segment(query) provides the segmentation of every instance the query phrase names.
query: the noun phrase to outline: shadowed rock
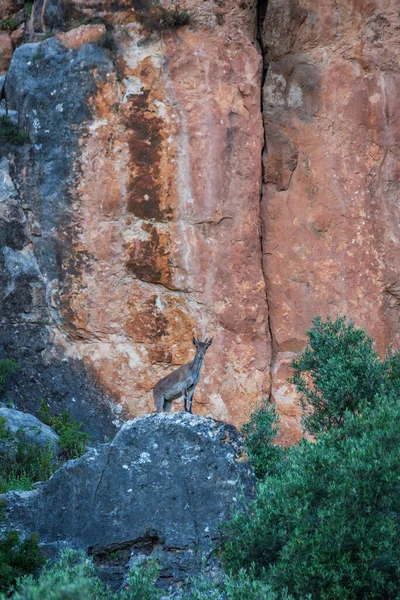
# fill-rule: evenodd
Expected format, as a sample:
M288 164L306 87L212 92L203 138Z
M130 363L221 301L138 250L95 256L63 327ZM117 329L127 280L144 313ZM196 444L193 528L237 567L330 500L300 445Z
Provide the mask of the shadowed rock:
M243 451L239 434L233 426L208 418L181 413L173 415L152 415L127 422L112 442L91 450L78 460L68 461L42 488L29 492L12 492L2 497L6 500L8 524L28 532L38 531L43 546L53 553L66 545L87 550L102 565L105 579L116 586L121 583L128 564L149 555L156 556L160 560L162 578L169 583L182 580L200 570L202 558L206 560L206 568L211 569L217 563L211 552L218 540L217 525L238 501L243 490L244 497L250 497L254 484L253 472Z

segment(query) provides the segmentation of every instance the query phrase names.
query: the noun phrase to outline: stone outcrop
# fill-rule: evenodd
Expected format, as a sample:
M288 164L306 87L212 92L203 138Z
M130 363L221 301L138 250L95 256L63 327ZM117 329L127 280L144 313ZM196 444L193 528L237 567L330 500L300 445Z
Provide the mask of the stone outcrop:
M243 451L237 430L232 426L205 417L183 414L179 415L153 415L127 422L111 443L92 449L80 459L70 461L57 471L50 480L32 492L11 492L1 497L6 502L6 523L25 532L38 531L43 548L49 552L56 552L66 545L87 550L102 567L103 577L115 586L120 583L129 565L148 556L157 557L160 563L162 580L167 584L182 581L199 570L204 559L206 569L215 568L216 560L212 553L219 540L217 526L237 503L251 496L255 477Z
M54 450L58 451L58 443L59 437L55 431L50 427L42 422L31 414L25 413L8 407L0 403L0 419L5 419L5 428L13 434L20 432L27 441L32 442L42 447L51 446Z
M286 439L293 441L300 435L293 390L286 380L291 358L305 346L305 333L311 324L313 315L346 314L375 338L379 352L383 354L389 345L399 346L399 205L397 119L399 74L397 70L399 33L396 2L329 0L317 3L307 0L270 0L263 25L263 40L270 64L263 91L263 110L267 147L264 159L264 185L262 205L264 263L271 326L273 353L271 372L273 384L272 395L282 415Z

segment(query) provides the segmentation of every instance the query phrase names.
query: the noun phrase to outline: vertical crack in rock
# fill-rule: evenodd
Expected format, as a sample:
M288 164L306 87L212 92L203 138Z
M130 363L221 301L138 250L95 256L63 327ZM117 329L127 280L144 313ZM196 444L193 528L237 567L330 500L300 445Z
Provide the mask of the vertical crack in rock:
M260 201L260 207L263 197L263 189L265 176L264 173L265 168L264 163L264 156L267 151L267 142L263 114L263 93L264 85L268 70L269 64L267 51L263 39L263 26L267 11L269 0L258 0L257 9L257 39L262 59L262 65L260 87L260 107L264 136L264 143L260 154L261 166ZM274 346L268 298L268 283L265 275L263 262L264 229L260 210L260 223L259 227L260 235L261 259L261 269L263 274L265 285L266 302L268 309L268 328L271 346L271 358L269 367L270 371L270 382L268 395L270 400L272 385L272 375L271 371L275 357L275 353Z

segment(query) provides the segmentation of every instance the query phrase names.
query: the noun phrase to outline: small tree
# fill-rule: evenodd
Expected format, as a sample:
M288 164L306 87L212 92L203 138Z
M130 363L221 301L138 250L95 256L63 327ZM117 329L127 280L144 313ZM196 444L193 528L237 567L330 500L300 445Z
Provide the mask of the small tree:
M301 356L292 362L294 374L290 381L296 385L302 407L305 412L303 422L306 430L314 436L324 432L330 428L343 426L346 410L355 413L373 401L378 391L383 384L387 373L387 364L381 362L373 346L373 341L363 329L356 328L353 322L339 316L333 321L329 316L324 323L319 316L314 318L314 326L307 332L309 344Z
M237 572L242 568L255 570L255 577L263 580L277 591L285 588L298 600L310 597L314 600L398 600L400 596L400 537L399 533L400 499L399 487L400 477L399 447L400 441L400 402L397 397L384 395L376 398L374 405L365 409L362 415L348 413L341 429L333 427L315 443L304 441L289 450L285 466L277 475L267 478L258 484L256 499L241 512L236 513L225 527L225 542L222 554L223 562L228 569Z
M243 425L241 431L244 438L247 452L257 478L263 478L266 474L270 474L274 472L279 461L281 460L283 451L280 447L273 444L279 429L279 417L276 412L274 406L263 400L251 415L249 422Z

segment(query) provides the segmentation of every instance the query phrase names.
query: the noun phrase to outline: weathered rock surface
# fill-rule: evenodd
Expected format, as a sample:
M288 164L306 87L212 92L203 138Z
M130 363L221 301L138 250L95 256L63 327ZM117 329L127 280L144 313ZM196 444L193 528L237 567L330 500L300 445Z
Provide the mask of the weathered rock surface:
M101 441L114 435L119 425L120 407L116 407L106 389L101 389L94 371L75 356L69 357L66 350L69 332L59 317L59 287L67 283L79 267L71 257L71 248L78 244L78 233L71 224L71 180L75 154L78 148L82 123L91 116L85 100L96 88L96 77L105 77L112 64L105 50L94 44L88 44L76 51L66 49L54 38L40 44L25 44L16 50L6 80L5 93L10 115L19 115L19 126L29 133L32 143L21 146L0 143L0 358L11 357L19 363L18 372L7 387L4 400L13 402L24 411L38 413L41 398L47 401L52 411L57 413L68 407L72 418L82 422L93 440ZM85 261L85 254L77 249L77 262ZM66 274L66 264L70 266L70 275Z
M72 21L99 15L108 19L106 37L102 39L104 25L88 24L39 43L25 44L15 51L6 82L6 96L9 107L19 111L20 124L30 135L32 146L19 155L5 153L18 198L18 248L6 249L7 265L18 263L19 270L5 267L7 304L13 325L26 328L26 322L47 322L43 353L81 364L100 380L101 387L134 416L154 410L151 389L159 378L192 358L192 335L214 337L195 398L195 411L237 423L245 422L256 400L269 391L269 345L268 318L261 259L259 207L263 134L260 106L261 59L255 41L256 3L236 0L218 8L198 0L186 2L193 15L193 25L168 33L153 33L139 24L146 2L89 3L63 2L34 3L33 20L41 31L60 28L60 6Z
M315 314L346 314L373 336L381 354L390 344L398 349L400 340L399 301L399 215L400 189L398 179L398 92L400 77L398 66L400 38L397 1L324 0L316 3L311 0L269 0L262 36L271 63L263 89L263 110L267 144L264 167L264 187L262 204L264 265L273 342L272 375L272 394L282 415L286 441L294 441L300 434L293 391L286 381L292 356L305 346L305 334Z
M11 433L22 432L24 438L43 447L50 445L57 451L58 445L58 435L52 428L43 423L33 415L0 405L0 418L6 419L6 427Z
M98 397L106 408L111 397L133 417L153 410L151 390L157 380L192 357L191 336L214 336L195 397L194 410L239 424L246 420L256 400L271 392L282 418L282 439L291 444L301 435L294 391L287 382L292 357L302 349L314 314L347 314L375 338L379 351L400 346L399 215L397 98L399 29L396 1L297 0L184 2L194 17L190 26L161 34L142 24L151 4L145 0L125 1L35 0L29 26L31 40L52 32L57 38L23 46L14 53L5 88L8 107L18 111L21 126L29 132L33 145L20 149L1 147L0 193L8 197L0 202L0 242L4 247L0 264L3 344L0 353L28 361L28 373L7 393L26 409L33 410L39 394L74 409L82 387L85 420ZM264 129L260 107L262 62L255 36L258 7L263 45L269 66L262 94ZM98 418L103 433L113 413L94 410L92 428ZM21 4L10 0L7 5L16 13ZM36 349L22 352L17 338L22 335L23 347ZM264 140L263 189L260 184Z
M225 519L243 491L245 498L251 495L254 482L253 472L243 452L240 437L233 426L204 417L182 414L178 415L153 415L127 422L112 442L91 450L78 460L70 461L55 473L53 477L40 488L31 492L12 492L2 496L6 503L6 520L9 525L27 531L38 531L43 546L53 552L67 545L88 550L103 567L105 576L121 579L128 563L149 555L158 557L162 569L161 576L168 583L177 582L193 574L200 568L202 559L206 559L207 569L216 564L211 552L218 539L216 528L221 519Z

